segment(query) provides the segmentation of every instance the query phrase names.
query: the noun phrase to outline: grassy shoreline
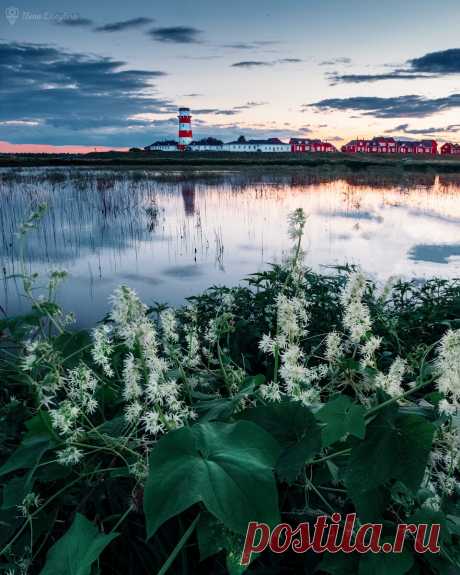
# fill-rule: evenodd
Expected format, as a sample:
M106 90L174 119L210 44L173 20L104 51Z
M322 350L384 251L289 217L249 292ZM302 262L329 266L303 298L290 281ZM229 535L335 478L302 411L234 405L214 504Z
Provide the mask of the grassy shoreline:
M119 166L162 169L177 168L185 169L203 167L216 169L229 167L248 168L265 168L282 166L302 169L311 167L344 168L354 171L358 171L373 168L386 168L399 169L404 172L417 172L460 173L460 162L457 158L435 157L411 158L394 155L371 156L367 155L327 154L283 154L217 153L190 153L182 154L162 152L95 152L87 154L5 154L0 156L0 167L21 167L72 166L105 167Z

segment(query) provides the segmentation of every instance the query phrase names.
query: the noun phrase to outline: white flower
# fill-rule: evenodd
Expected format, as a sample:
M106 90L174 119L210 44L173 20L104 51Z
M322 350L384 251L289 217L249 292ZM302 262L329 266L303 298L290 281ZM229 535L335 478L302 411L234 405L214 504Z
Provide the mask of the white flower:
M53 347L46 341L37 341L30 341L25 343L25 351L24 356L21 361L21 366L24 371L30 371L42 361L52 362L53 354Z
M279 334L285 336L288 340L292 341L296 338L302 335L304 336L308 333L306 329L309 319L306 302L298 298L289 298L284 294L279 294L276 299L277 309L277 322Z
M458 410L458 406L451 403L445 399L443 399L439 402L438 407L439 413L443 415L450 416L454 415L456 414Z
M147 318L145 318L137 324L133 334L134 339L138 341L140 347L144 358L150 370L158 361L158 345L156 329L152 321Z
M441 339L438 350L438 357L435 365L438 373L438 382L437 380L438 389L446 398L451 403L458 408L460 404L460 330L448 330L446 334Z
M173 309L169 308L164 310L160 314L160 321L163 337L163 345L166 355L171 357L177 355L179 337L177 331L177 325L175 313Z
M375 353L380 346L382 341L382 337L377 337L372 335L365 343L360 349L361 359L360 363L361 363L362 368L371 367L375 366Z
M343 321L343 325L350 335L350 340L357 345L371 329L371 321L369 309L360 300L354 300L347 305L344 312Z
M25 371L31 371L35 365L37 361L37 356L36 352L38 347L38 341L31 342L25 342L25 353L22 359L22 369Z
M156 435L163 432L165 428L163 424L160 419L159 414L157 411L152 410L147 412L142 418L142 421L144 425L146 432L152 435Z
M114 292L110 299L112 306L110 317L114 323L115 329L120 337L124 338L129 348L134 344L134 339L136 330L136 326L143 322L147 310L147 306L141 302L134 290L125 286L119 286Z
M349 332L351 341L356 344L360 342L371 328L371 322L369 309L363 304L362 300L366 287L366 278L359 270L351 274L345 287L341 295L341 300L344 307L343 322L345 329Z
M213 318L209 320L206 332L205 332L204 336L207 341L212 344L217 343L219 339L219 332L218 323L216 319Z
M75 465L79 463L83 457L83 452L75 446L69 446L64 449L57 452L57 460L60 464L68 466Z
M143 410L142 405L137 401L128 404L125 408L125 418L128 423L134 423L138 421L141 415Z
M341 359L343 355L343 349L340 334L335 331L328 333L326 340L326 344L325 357L329 363L335 363Z
M350 274L346 285L342 292L341 297L342 303L345 307L354 301L360 301L364 294L366 287L366 279L360 269Z
M260 385L259 389L261 396L269 401L274 402L280 402L282 397L282 392L278 383L274 382L268 382L270 383Z
M192 368L196 367L200 362L200 342L198 334L196 327L191 327L186 330L187 356L184 360L187 367Z
M141 376L136 360L131 352L125 358L124 362L123 373L122 373L124 385L123 396L126 401L130 401L138 399L142 394L142 388L140 384Z
M38 495L33 492L28 492L19 506L17 504L17 508L23 517L29 517L32 511L38 508L42 504L43 500Z
M383 287L379 298L381 302L385 303L388 298L389 298L398 279L396 276L390 276L385 283Z
M145 462L141 460L138 460L130 466L129 470L130 474L134 476L137 481L144 483L148 476L148 467Z
M298 208L292 212L288 216L288 232L289 236L292 240L296 240L302 237L304 228L306 223L306 218L303 208Z
M67 435L73 432L81 412L79 407L72 404L72 402L68 400L64 400L56 410L49 411L53 427L63 435Z
M67 381L67 394L70 399L81 408L82 411L88 414L93 413L97 407L97 403L94 397L97 385L97 380L94 376L93 372L84 364L81 364L68 372Z
M113 350L111 336L111 327L105 324L94 329L92 333L93 341L93 346L91 352L94 362L102 368L104 372L108 377L112 377L114 374L113 370L110 364L110 360Z
M406 361L398 357L394 361L390 367L388 374L378 373L375 379L375 385L385 391L389 395L393 397L398 397L403 393L402 382L407 366Z
M221 302L222 306L226 311L230 311L233 307L235 302L233 294L230 292L226 292L221 295Z
M258 345L260 350L265 353L270 354L274 353L274 352L276 348L276 340L272 339L270 335L266 334L264 334Z

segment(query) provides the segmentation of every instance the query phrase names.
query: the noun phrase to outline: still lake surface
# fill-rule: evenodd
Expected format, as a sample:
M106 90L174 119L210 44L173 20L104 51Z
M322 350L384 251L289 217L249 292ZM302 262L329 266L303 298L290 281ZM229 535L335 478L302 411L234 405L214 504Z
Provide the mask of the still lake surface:
M404 175L387 172L352 175L327 175L314 171L282 169L263 174L256 171L201 172L187 175L171 172L167 175L152 171L66 168L23 169L3 169L0 173L0 260L2 271L0 305L7 314L16 314L27 309L19 281L7 277L21 271L21 260L30 271L46 274L50 269L66 268L71 276L59 289L59 298L65 309L76 313L79 326L90 326L108 311L108 296L118 284L126 284L136 289L147 304L155 301L179 304L188 296L199 293L211 285L235 285L250 273L267 268L270 262L280 262L289 249L286 217L294 209L301 206L308 216L304 246L307 264L316 270L346 262L358 264L379 282L393 276L422 279L433 276L460 277L460 176ZM44 201L49 207L37 230L30 233L22 249L14 233L34 208Z

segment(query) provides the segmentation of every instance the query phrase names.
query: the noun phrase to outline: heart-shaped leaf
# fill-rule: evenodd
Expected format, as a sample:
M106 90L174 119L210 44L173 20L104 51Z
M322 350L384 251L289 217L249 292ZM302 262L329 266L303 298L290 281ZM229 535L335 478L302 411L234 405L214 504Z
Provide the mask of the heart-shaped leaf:
M278 498L273 471L279 452L279 446L272 436L251 422L240 421L231 425L218 422L198 424L171 432L160 440L150 456L149 473L144 495L144 510L147 522L147 533L150 538L166 520L180 513L199 501L230 530L244 534L250 521L264 522L273 525L279 521Z

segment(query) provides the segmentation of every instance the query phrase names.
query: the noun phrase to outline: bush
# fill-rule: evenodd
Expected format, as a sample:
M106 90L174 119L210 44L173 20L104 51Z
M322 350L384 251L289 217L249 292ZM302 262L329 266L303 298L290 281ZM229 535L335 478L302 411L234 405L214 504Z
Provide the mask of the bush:
M455 282L432 280L422 283L396 281L380 289L354 268L341 268L328 275L319 275L302 266L301 239L305 218L299 209L290 217L293 251L287 263L249 277L246 287L226 288L214 287L175 310L161 305L149 310L128 287L122 286L113 293L111 314L91 332L71 330L53 295L62 273L52 273L48 300L33 298L32 312L23 317L2 319L0 434L0 478L2 490L0 545L5 573L62 573L63 566L82 574L181 572L244 573L239 562L248 521L314 524L317 515L357 513L359 522L381 522L384 536L394 536L397 523L441 523L441 553L416 554L410 537L406 543L406 552L373 559L370 555L262 553L246 569L252 573L341 573L443 574L460 564L458 501L460 366L460 285ZM25 278L26 292L32 297L31 278Z

